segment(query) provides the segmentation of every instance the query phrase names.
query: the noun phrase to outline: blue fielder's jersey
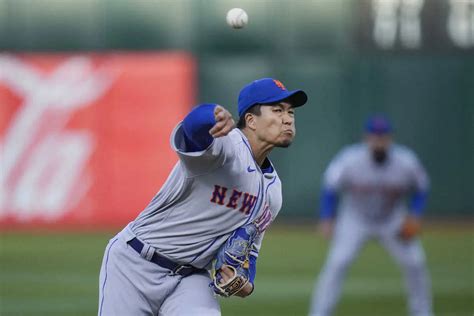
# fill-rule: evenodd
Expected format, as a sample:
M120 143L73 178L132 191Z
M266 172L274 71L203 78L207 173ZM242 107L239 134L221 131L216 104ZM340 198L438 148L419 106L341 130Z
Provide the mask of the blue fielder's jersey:
M416 191L428 192L429 181L426 172L414 153L407 148L399 145L393 145L389 148L387 160L382 166L373 161L369 148L364 144L356 144L345 148L332 160L324 175L324 187L342 193L341 211L349 211L368 219L382 219L391 214L396 210L406 210L406 204L405 199L409 193Z
M171 142L180 159L175 166L165 184L142 213L130 225L131 230L141 239L156 248L158 252L180 263L188 263L198 267L206 267L214 257L216 252L234 230L261 215L264 211L269 210L273 219L277 216L282 204L281 182L274 168L270 173L263 173L253 158L247 138L239 129L234 129L226 136L214 139L212 143L207 149L197 152L186 152L181 122L172 133ZM257 250L261 245L262 235L257 242Z

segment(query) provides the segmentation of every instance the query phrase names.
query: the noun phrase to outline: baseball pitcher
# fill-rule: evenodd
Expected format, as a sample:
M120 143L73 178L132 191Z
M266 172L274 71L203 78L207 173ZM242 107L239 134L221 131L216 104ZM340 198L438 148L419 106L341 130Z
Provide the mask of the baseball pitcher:
M269 78L265 78L249 83L240 92L238 102L239 120L235 129L231 114L219 104L202 104L196 107L176 126L171 136L171 145L178 155L179 160L161 189L136 219L130 223L110 241L106 248L101 268L98 315L220 315L220 308L216 296L228 297L234 295L244 297L250 295L255 288L256 263L265 230L277 215L282 205L281 183L273 165L267 156L274 147L289 147L295 136L295 125L294 108L304 105L308 98L303 90L288 91L280 81Z

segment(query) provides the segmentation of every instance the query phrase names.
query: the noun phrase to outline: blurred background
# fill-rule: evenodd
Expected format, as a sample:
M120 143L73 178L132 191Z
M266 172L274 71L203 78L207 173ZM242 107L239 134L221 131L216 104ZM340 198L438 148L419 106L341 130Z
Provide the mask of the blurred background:
M313 283L324 259L328 244L314 232L322 172L341 147L360 140L365 117L376 112L387 113L394 123L395 140L412 148L426 167L432 183L423 238L432 279L436 315L472 315L474 311L473 234L474 189L474 0L297 0L293 1L169 0L0 0L0 142L1 146L0 239L0 315L92 315L96 313L100 262L106 242L123 226L138 215L165 180L177 158L169 147L169 133L195 103L214 102L227 107L235 116L238 91L250 81L264 77L278 78L290 89L304 89L310 97L307 105L297 110L297 138L289 150L275 150L271 155L283 183L284 204L278 219L267 235L259 265L256 293L246 300L234 299L223 301L223 315L306 315ZM398 268L379 246L369 244L351 269L337 315L406 315L405 292ZM249 26L235 31L225 24L225 13L235 6L247 10Z

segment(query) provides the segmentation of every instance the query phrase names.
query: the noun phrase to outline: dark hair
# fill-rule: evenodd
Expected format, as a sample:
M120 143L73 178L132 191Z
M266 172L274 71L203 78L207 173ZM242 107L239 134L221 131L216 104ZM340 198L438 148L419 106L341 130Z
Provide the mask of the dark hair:
M262 104L256 104L248 109L248 110L241 115L237 123L237 128L242 129L246 127L246 122L245 117L247 113L250 113L259 116L261 115L261 108Z

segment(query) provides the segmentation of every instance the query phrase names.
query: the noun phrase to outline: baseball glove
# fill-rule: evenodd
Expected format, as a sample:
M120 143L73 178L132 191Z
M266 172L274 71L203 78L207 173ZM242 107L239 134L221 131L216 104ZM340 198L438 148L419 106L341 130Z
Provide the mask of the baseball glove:
M401 238L406 241L410 240L420 233L421 229L421 225L419 219L416 218L412 216L407 216L404 221L402 225L401 229L399 233L400 238Z
M261 215L252 222L245 225L235 230L220 249L218 250L217 255L214 261L212 277L213 281L210 286L216 294L224 297L228 297L234 295L243 289L249 281L250 269L249 257L251 249L255 248L255 241L265 230L270 224L272 220L272 216L268 204ZM232 272L233 276L225 281L220 272L222 266L227 266Z
M249 281L249 254L254 241L257 236L258 232L256 225L254 223L250 223L236 230L219 250L217 254L213 269L213 281L210 286L216 294L224 297L228 297L234 295L244 288ZM225 265L233 271L233 276L225 282L219 270Z

